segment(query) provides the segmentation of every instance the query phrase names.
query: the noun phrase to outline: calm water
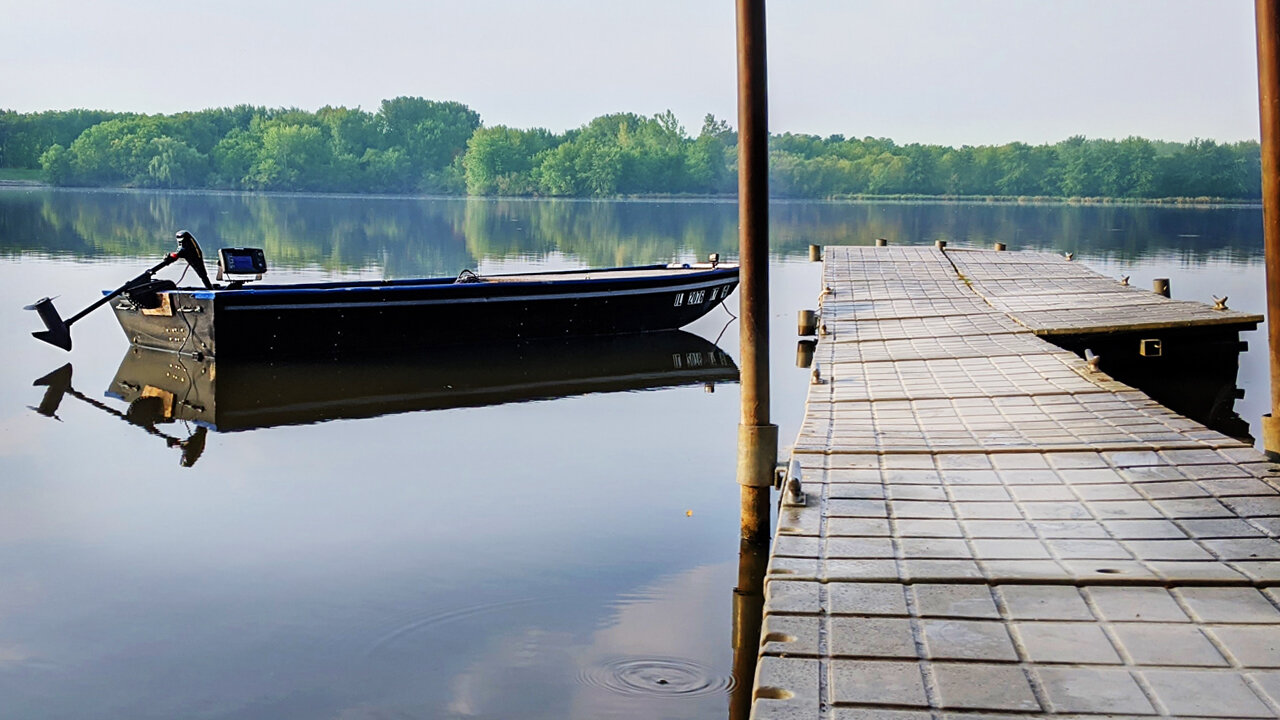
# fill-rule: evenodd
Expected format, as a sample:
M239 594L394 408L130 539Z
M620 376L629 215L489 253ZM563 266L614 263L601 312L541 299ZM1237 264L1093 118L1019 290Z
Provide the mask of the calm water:
M119 380L180 371L127 356L127 342L105 309L75 325L75 350L69 355L29 338L39 321L20 307L52 294L66 316L154 262L180 227L191 230L210 251L225 244L265 247L275 280L452 275L467 267L481 271L632 264L735 254L736 207L713 202L542 202L0 190L0 699L0 718L720 718L729 708L732 597L737 578L737 489L734 476L738 389L732 380L739 328L719 309L659 348L575 345L514 364L503 350L477 349L413 364L216 369L225 387L241 376L252 398L218 397L218 432L188 421L152 422L134 412ZM1090 266L1148 288L1152 277L1171 277L1175 298L1228 294L1233 308L1261 312L1264 293L1259 209L787 203L773 210L773 408L785 444L797 432L808 374L794 367L795 310L815 307L820 266L805 261L807 243L949 242L1072 251ZM1265 410L1265 336L1259 331L1242 361L1240 414L1252 422ZM35 381L70 361L70 391L53 410Z

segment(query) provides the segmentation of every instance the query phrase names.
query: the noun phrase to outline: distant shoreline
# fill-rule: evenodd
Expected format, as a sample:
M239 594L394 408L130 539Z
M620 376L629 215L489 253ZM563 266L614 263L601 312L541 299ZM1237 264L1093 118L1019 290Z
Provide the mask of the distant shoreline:
M531 202L542 201L580 202L653 201L735 202L737 195L651 194L619 195L608 197L457 195L422 193L369 193L302 191L259 191L211 188L140 188L125 186L57 186L44 181L20 179L0 179L0 188L47 189L61 191L121 191L143 193L231 194L256 196L371 197L408 199L473 199ZM864 203L915 203L1042 206L1055 205L1150 207L1238 208L1257 209L1262 207L1261 201L1206 197L1186 198L1136 198L1021 196L989 196L909 195L866 195L823 198L771 197L771 204L803 203L859 204Z

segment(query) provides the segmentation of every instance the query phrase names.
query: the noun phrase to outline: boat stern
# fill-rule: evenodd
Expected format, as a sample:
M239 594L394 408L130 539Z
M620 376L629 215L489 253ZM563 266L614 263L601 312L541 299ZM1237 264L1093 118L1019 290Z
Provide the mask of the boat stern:
M123 295L110 304L131 345L199 357L212 357L216 355L214 331L214 292L176 289L156 293L145 302Z

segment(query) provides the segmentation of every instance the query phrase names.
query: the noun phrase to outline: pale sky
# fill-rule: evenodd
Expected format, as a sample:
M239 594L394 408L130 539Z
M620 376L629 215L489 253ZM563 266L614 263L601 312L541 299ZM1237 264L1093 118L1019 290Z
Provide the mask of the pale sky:
M0 0L0 108L27 111L78 107L164 113L244 103L314 109L327 104L376 110L381 99L403 95L462 101L480 113L485 124L565 130L605 113L627 111L650 115L670 108L693 135L707 112L736 125L733 0L497 0L341 1ZM1229 141L1258 137L1258 122L1253 2L1240 0L774 0L769 5L770 131L856 135L955 145L1058 141L1072 135L1187 140L1194 136Z

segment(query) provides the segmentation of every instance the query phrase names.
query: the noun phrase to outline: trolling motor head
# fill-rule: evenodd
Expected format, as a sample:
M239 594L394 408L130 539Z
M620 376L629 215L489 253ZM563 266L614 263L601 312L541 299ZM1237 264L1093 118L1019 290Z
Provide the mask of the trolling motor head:
M175 234L179 249L176 254L178 258L184 259L195 271L206 289L212 289L212 285L208 276L204 261L203 253L195 238L189 231L181 230Z

